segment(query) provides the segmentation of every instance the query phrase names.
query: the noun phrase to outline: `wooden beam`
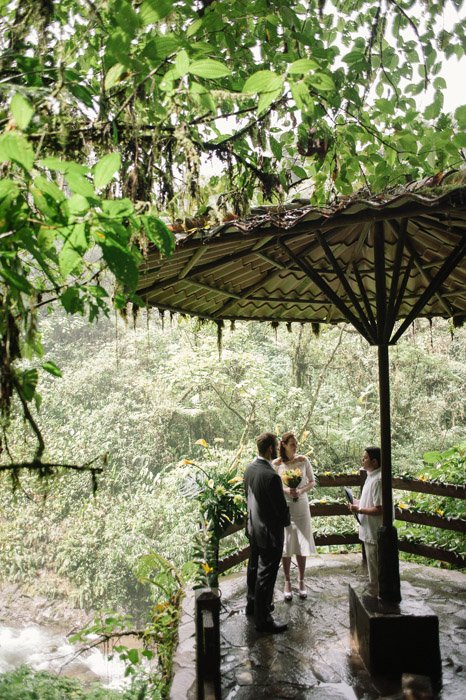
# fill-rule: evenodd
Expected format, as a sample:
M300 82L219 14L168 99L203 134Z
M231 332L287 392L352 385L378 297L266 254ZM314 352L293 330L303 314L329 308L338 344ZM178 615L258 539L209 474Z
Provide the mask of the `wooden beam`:
M372 337L367 335L366 330L359 320L349 309L345 304L334 292L324 279L307 264L291 251L291 249L281 240L280 245L287 254L318 287L340 311L345 319L356 328L361 335L370 343L372 342Z
M196 250L178 276L180 278L184 278L192 268L198 261L203 255L206 250L206 247L201 247Z
M384 223L379 221L375 223L374 232L374 260L376 291L376 308L377 330L377 345L385 344L387 313L386 284L385 257L385 242Z
M408 327L415 319L426 304L431 298L440 288L443 283L455 268L461 261L466 253L466 238L464 238L448 257L437 274L421 296L409 314L390 341L394 345Z
M258 257L262 259L266 262L275 267L282 270L287 269L287 265L275 260L261 252L257 251L254 251L254 254Z
M422 260L415 248L413 241L408 237L405 242L407 249L413 257L415 265L427 284L430 285L433 279L422 262ZM445 299L440 292L436 291L435 295L438 300L450 317L454 315L454 309Z
M362 324L365 328L367 333L373 340L375 343L376 327L371 325L370 321L363 311L346 277L340 267L330 247L325 238L321 235L319 231L316 231L316 236L322 247L326 256L330 263L334 272L340 281Z
M363 283L361 276L355 262L352 262L352 267L359 290L365 306L367 315L370 320L371 324L375 327L376 323L375 319L369 299L368 295Z
M414 265L414 259L412 255L408 260L401 284L398 291L398 295L392 313L393 318L396 319L402 302L404 298L404 294Z
M395 222L387 222L397 237L396 249L393 267L392 277L387 308L387 322L384 334L384 342L388 342L393 328L396 321L395 308L399 280L407 230L407 221L405 218L399 227L395 227Z
M192 285L198 288L224 296L232 297L234 299L242 299L239 295L231 291L226 290L219 287L213 287L204 283L197 282L197 281L190 278L187 278L179 280L179 284L183 283Z

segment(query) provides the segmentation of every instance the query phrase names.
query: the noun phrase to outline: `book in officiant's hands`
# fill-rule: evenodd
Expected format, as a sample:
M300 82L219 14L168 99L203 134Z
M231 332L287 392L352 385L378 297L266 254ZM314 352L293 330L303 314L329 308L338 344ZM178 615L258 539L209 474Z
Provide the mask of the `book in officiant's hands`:
M349 503L353 504L354 500L354 497L351 489L347 487L343 487L347 499ZM355 517L358 523L360 524L360 520L358 514L353 512L353 514Z

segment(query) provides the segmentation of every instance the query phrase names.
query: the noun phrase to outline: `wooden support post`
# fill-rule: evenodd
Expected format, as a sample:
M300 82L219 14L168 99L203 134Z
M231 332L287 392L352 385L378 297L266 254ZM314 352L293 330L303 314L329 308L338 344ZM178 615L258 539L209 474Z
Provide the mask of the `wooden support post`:
M203 588L195 591L196 652L197 690L197 700L220 700L221 696L220 661L220 597L218 589Z

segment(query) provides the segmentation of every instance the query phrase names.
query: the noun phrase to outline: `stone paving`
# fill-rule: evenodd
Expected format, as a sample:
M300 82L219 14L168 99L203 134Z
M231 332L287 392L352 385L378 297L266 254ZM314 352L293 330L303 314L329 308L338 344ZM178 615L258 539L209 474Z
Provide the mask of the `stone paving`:
M402 698L399 679L375 678L370 676L357 653L350 649L348 584L364 584L365 576L360 554L315 555L308 560L307 582L308 598L302 601L295 590L292 602L283 602L281 594L283 578L280 570L275 593L275 616L290 623L288 631L280 635L262 635L256 632L252 620L245 616L245 572L221 578L222 605L221 616L221 654L222 698L226 700L277 700L284 698L322 700L356 699L361 700L394 699ZM442 700L466 700L466 577L463 573L400 562L403 599L423 599L439 617L442 660L442 687L435 697ZM185 602L185 614L180 631L180 642L175 662L176 672L171 695L172 700L195 697L193 603L190 595Z

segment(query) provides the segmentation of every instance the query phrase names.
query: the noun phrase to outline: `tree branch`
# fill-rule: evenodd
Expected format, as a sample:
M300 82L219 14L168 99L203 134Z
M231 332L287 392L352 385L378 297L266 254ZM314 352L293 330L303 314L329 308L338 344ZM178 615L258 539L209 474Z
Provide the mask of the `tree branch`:
M208 384L214 391L220 399L225 406L244 423L246 424L247 423L247 419L243 416L234 408L230 405L213 383Z
M419 32L417 26L403 8L399 6L396 0L388 0L390 4L394 6L405 18L410 25L414 32L418 40L422 53L424 60L423 69L424 67L424 76L425 90L428 86L428 77L425 52Z

